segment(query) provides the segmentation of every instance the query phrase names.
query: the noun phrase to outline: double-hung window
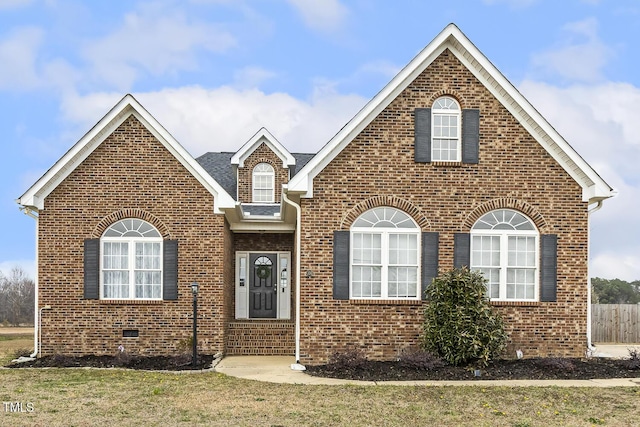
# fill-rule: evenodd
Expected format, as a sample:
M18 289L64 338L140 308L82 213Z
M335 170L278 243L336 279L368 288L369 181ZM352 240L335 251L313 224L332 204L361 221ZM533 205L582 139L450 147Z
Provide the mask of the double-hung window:
M379 207L365 212L354 222L350 230L350 265L351 269L350 282L350 297L356 299L419 299L420 295L419 279L420 275L420 231L416 223L405 213L397 209L388 207Z
M432 150L431 157L432 161L461 161L460 137L461 131L461 110L456 100L448 96L437 98L431 109L432 121L432 142L431 146Z
M487 296L493 300L533 301L538 299L538 258L539 234L535 226L530 219L518 212L507 209L499 209L483 215L473 226L471 232L471 269L482 272L488 281L487 288Z
M266 163L260 163L254 167L252 176L253 194L252 201L255 203L273 203L275 199L274 196L274 179L275 175L274 168L270 165Z
M101 294L103 299L162 299L162 270L163 264L162 237L156 228L147 222L139 219L124 219L113 224L106 230L101 239Z

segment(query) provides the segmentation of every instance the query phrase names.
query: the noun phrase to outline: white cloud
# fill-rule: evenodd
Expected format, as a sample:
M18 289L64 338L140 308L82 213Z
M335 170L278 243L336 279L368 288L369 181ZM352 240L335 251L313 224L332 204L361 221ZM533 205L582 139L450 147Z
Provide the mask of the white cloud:
M562 77L571 81L594 82L602 80L602 70L610 58L614 57L614 51L602 42L598 36L598 22L594 17L581 21L567 24L563 27L565 38L554 48L532 55L532 61L534 66L545 75Z
M89 43L84 49L84 55L91 65L92 71L95 76L122 91L127 91L143 72L153 75L171 74L183 70L197 69L198 64L197 54L202 51L218 53L224 52L235 45L235 38L229 33L218 28L217 26L187 19L182 12L162 10L142 10L125 15L123 24L119 29L103 38Z
M333 32L342 28L348 15L348 9L338 0L325 0L321 1L313 0L287 0L289 4L297 10L301 15L306 25L311 29L323 32Z
M592 276L630 280L640 280L640 216L637 211L640 198L640 171L636 163L640 157L640 127L635 108L640 102L640 88L624 83L605 83L598 85L576 85L566 88L560 88L537 82L525 81L518 87L522 92L542 114L607 182L619 192L618 196L605 201L602 209L593 214L591 221Z
M34 1L32 0L0 0L0 10L16 9L17 8L24 7L29 5Z
M235 151L261 127L266 127L292 152L317 152L368 100L356 95L342 95L326 89L316 91L309 101L300 100L284 93L267 94L257 89L239 89L228 87L209 89L194 86L177 89L167 89L155 92L134 94L146 109L195 157L209 151ZM65 118L88 129L117 102L120 96L110 93L97 93L86 96L70 99L63 105Z
M254 66L252 67L246 67L235 72L234 75L234 86L241 88L255 88L260 86L264 82L277 76L275 72L259 67Z
M36 64L37 54L42 42L43 36L43 32L40 28L34 27L23 27L13 30L6 39L0 40L0 79L0 89L7 89L11 90L20 89L31 89L40 85L40 80L36 68Z

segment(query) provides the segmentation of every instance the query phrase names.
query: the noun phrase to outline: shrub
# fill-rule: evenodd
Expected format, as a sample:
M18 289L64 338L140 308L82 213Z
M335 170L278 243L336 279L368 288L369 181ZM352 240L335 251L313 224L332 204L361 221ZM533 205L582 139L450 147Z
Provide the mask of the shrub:
M367 360L364 354L360 349L356 348L347 349L342 352L336 352L331 356L329 360L329 364L338 369L347 368L358 368L364 365Z
M442 273L434 279L426 291L427 305L424 312L423 337L423 349L436 353L450 365L460 365L474 361L478 361L486 365L489 360L504 349L507 339L502 318L493 311L485 295L486 289L486 281L481 273L464 268Z
M639 370L640 368L640 350L639 350L635 348L628 348L629 358L625 360L625 363L628 368L628 369L635 370Z
M444 361L439 357L428 351L417 349L408 350L404 349L398 357L398 363L401 367L413 369L424 370L426 371L441 367L445 365Z

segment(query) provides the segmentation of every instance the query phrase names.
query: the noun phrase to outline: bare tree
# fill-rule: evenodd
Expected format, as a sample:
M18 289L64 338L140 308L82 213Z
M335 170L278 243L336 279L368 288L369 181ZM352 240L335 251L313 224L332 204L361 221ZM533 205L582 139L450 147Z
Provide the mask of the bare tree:
M33 324L34 314L35 283L21 268L17 267L11 270L10 274L6 276L0 272L0 323L7 323L12 325L25 324Z

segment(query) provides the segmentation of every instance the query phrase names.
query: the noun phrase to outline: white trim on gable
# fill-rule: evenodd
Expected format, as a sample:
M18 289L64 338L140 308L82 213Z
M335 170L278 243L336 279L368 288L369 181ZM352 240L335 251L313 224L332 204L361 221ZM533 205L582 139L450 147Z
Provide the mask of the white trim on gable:
M214 196L214 212L223 213L222 209L234 207L235 201L197 162L173 137L131 94L127 94L88 132L33 185L16 201L21 205L35 208L39 210L44 209L44 199L85 160L101 143L131 115L137 118L184 167Z
M295 157L265 128L263 127L255 134L235 153L231 159L231 164L238 167L244 167L244 161L264 142L282 161L282 168L288 168L296 164Z
M329 163L446 49L451 51L505 107L582 188L583 201L593 203L606 199L615 195L614 191L501 73L460 30L456 25L450 24L405 67L371 100L319 151L317 155L292 178L288 185L288 190L292 193L299 193L302 197L309 198L313 197L313 180Z

